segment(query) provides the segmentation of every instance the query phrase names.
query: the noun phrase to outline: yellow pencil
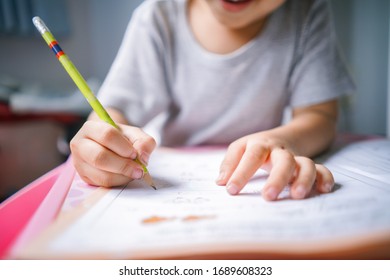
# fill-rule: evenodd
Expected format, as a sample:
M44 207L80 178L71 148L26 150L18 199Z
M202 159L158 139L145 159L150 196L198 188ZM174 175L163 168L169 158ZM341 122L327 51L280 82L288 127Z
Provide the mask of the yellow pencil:
M74 65L67 55L63 51L54 37L43 21L38 17L34 17L33 22L35 26L46 42L55 54L60 62L67 72L79 89L93 109L99 117L101 119L116 128L120 130L119 126L115 123L101 104L93 93L85 80ZM143 167L144 173L144 178L147 183L152 187L156 189L152 179L145 165L141 163L138 157L135 161Z

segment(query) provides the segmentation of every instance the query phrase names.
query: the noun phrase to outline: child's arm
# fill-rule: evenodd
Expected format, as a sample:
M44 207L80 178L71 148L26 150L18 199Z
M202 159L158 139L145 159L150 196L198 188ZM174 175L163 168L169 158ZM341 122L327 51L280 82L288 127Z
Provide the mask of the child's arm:
M137 157L146 165L150 155L156 145L155 140L144 132L139 128L128 125L124 116L117 110L113 109L109 109L108 111L113 120L120 126L121 131L102 121L93 113L90 115L89 119L72 139L70 145L73 161L76 169L83 180L89 184L107 187L117 186L126 184L133 179L139 179L143 177L143 168L133 160Z
M296 199L304 198L309 194L314 184L319 192L330 192L334 184L333 176L328 169L321 165L316 164L309 158L325 150L331 143L335 135L338 106L336 100L321 104L293 110L293 118L290 123L270 130L246 136L232 143L220 168L220 175L217 181L218 185L226 185L230 194L238 194L259 168L265 169L271 173L263 189L263 197L268 200L275 200L285 186L291 183L291 196Z

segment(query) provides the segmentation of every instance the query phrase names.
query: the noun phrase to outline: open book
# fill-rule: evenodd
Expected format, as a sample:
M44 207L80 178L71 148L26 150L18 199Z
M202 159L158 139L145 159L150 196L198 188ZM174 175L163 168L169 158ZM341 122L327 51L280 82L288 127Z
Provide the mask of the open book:
M303 200L291 200L287 186L276 202L267 202L261 196L261 189L267 177L265 172L259 171L239 196L230 196L224 188L215 184L220 163L225 153L225 149L158 149L153 155L148 168L159 190L154 190L141 181L133 181L126 187L109 189L99 188L93 189L87 199L76 207L64 209L54 223L27 246L15 254L16 258L95 259L174 259L185 258L206 259L213 258L220 259L289 258L390 258L390 140L372 140L353 144L327 155L322 159L334 175L337 183L334 191L329 194L312 193L310 198ZM84 184L76 174L71 190Z

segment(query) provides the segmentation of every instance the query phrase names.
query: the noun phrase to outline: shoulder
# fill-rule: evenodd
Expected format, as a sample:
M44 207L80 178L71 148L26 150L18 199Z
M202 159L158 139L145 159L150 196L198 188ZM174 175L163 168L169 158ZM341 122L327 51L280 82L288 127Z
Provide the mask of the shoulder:
M306 21L311 21L317 19L323 18L328 16L329 12L329 4L328 0L287 0L284 5L281 12L292 17L297 22L303 23Z
M329 4L329 0L287 0L284 6L285 7L287 11L291 12L292 11L298 11L302 13L302 15L306 15L313 11L314 10L326 10Z
M180 11L182 6L185 5L186 0L146 0L139 6L137 8L134 12L133 16L139 23L148 24L152 23L157 24L166 24L170 22L175 19Z
M174 39L176 33L176 29L180 26L179 19L183 17L182 14L185 14L186 0L145 0L134 12L131 18L130 24L129 26L133 29L137 29L138 34L143 34L140 36L150 36L148 37L163 47L170 44Z
M290 19L290 23L295 31L295 33L298 37L298 39L305 40L311 37L325 36L326 37L332 33L332 21L329 2L328 0L287 0L285 4L283 12L285 13L284 16L286 16Z

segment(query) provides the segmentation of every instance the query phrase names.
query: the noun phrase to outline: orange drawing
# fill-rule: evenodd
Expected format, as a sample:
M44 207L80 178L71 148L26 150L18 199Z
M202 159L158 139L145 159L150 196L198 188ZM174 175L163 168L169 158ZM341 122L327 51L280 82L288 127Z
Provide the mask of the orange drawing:
M152 216L150 217L142 220L143 225L144 224L152 224L157 223L170 221L176 219L173 217L168 218L166 217Z
M182 221L186 222L190 222L202 220L207 219L213 219L216 217L212 215L206 215L202 216L196 215L190 215L188 216L187 216L183 218L182 217Z

